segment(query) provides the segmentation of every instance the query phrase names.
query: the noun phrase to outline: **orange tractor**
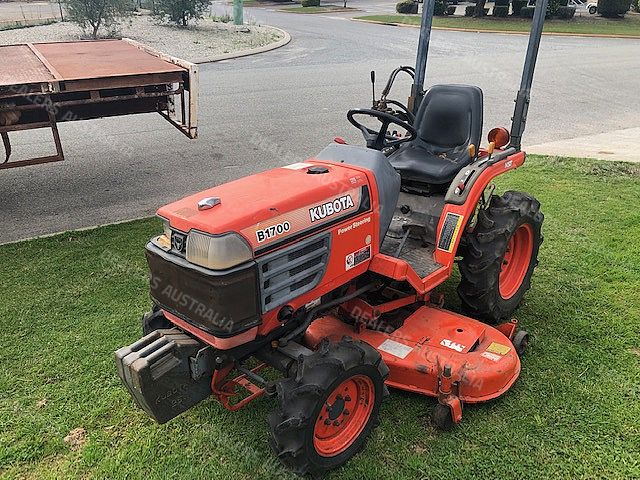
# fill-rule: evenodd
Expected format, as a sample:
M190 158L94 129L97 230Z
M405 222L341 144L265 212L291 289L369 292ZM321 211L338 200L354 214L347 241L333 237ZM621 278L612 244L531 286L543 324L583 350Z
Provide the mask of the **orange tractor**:
M478 86L438 85L422 91L434 1L425 1L417 66L395 70L381 98L370 109L349 110L348 120L363 132L367 147L347 145L340 139L312 158L220 185L158 209L165 231L146 245L153 309L143 317L143 338L115 352L119 375L138 405L162 424L212 395L230 410L238 410L264 394L275 397L278 405L268 418L272 448L280 460L297 473L318 475L345 462L361 449L377 422L381 404L390 387L438 398L432 421L444 430L461 421L464 405L491 400L505 393L518 378L528 334L511 318L530 285L542 239L540 203L528 194L510 191L501 196L493 195L492 179L524 164L525 154L520 147L547 0L538 1L511 129L497 128L490 131L488 147L480 148L484 98ZM450 277L456 261L462 277L458 290L466 316L443 309L443 298L433 291ZM415 78L408 106L386 98L396 75L403 71ZM380 121L378 129L366 126L366 119ZM262 370L281 372L277 379Z

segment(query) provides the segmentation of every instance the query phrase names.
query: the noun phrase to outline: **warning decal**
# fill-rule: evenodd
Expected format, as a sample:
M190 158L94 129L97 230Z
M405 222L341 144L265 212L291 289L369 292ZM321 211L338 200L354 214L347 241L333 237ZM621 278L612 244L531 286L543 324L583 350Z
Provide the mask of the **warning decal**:
M377 349L399 358L403 359L414 349L411 347L406 345L399 342L394 341L390 339L386 339Z
M368 245L352 253L348 254L345 258L345 268L347 271L359 265L371 257L371 247L372 246Z
M481 353L481 356L495 362L499 361L504 357L502 356L488 351L484 351L486 352Z
M511 348L505 345L496 342L492 342L486 350L488 352L501 355L503 356L507 354L511 349Z
M452 213L447 213L440 235L438 243L438 249L451 253L452 251L462 223L463 216Z

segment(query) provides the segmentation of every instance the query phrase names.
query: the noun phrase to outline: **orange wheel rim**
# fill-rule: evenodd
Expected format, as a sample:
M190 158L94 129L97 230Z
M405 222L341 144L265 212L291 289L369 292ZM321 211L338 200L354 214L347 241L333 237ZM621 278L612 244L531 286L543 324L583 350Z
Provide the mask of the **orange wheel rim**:
M345 451L360 435L369 421L375 402L375 389L372 380L364 375L359 375L350 378L341 383L327 398L315 422L313 443L315 448L319 455L326 457L332 457Z
M516 231L509 240L507 248L503 258L501 269L499 276L499 287L500 293L503 299L507 300L514 296L519 289L526 275L530 265L534 241L533 228L528 224L522 224Z

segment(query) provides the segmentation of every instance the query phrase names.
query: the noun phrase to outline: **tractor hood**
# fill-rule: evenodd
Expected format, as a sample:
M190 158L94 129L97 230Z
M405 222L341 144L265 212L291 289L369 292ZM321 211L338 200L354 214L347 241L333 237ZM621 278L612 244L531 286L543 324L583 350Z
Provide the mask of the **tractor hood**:
M206 190L160 208L157 214L168 220L172 228L186 233L193 229L210 234L223 234L229 232L239 232L256 251L289 238L311 232L369 208L370 202L366 170L354 166L311 159L306 162L289 165L246 177Z

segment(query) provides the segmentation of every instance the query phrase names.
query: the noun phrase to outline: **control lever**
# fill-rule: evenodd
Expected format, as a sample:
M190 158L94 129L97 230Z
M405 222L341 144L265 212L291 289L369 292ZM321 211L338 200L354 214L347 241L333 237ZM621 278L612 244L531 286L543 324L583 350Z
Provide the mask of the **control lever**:
M370 73L370 75L372 86L372 106L375 110L376 106L375 85L376 72L373 69Z

